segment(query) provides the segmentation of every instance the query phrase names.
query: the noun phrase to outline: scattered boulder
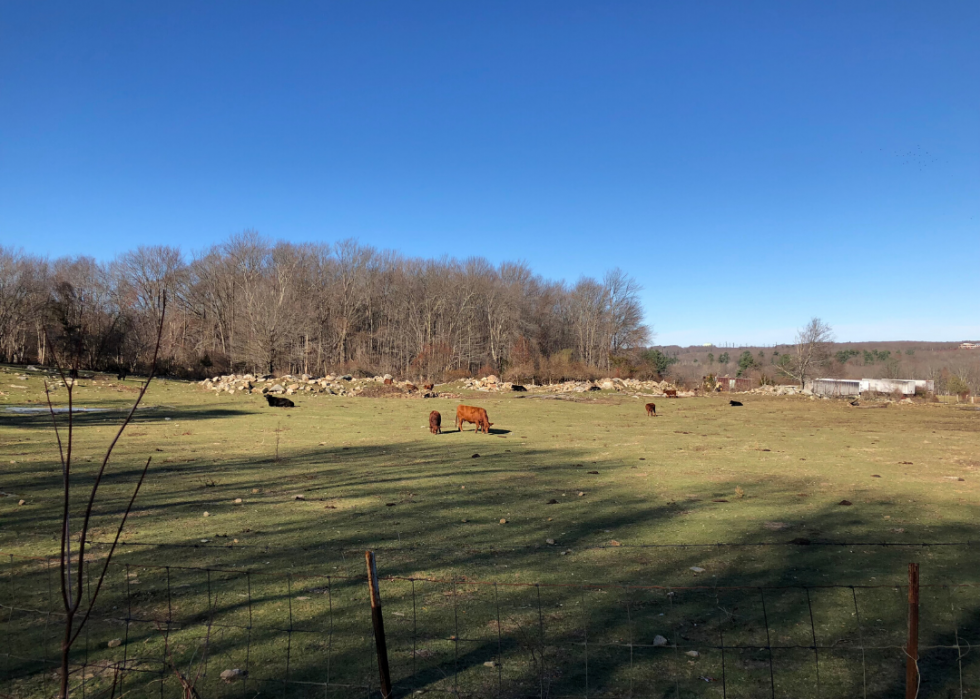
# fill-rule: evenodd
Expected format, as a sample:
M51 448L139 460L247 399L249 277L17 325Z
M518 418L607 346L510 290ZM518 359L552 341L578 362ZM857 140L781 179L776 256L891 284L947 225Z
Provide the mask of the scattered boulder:
M224 681L230 683L247 676L247 672L237 668L233 669L228 669L220 673L220 678Z

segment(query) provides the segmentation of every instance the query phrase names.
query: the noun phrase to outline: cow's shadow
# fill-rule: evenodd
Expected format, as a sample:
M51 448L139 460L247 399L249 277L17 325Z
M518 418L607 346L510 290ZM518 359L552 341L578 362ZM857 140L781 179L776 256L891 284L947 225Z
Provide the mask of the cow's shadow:
M445 430L445 429L441 431L442 435L463 433L464 432L478 434L483 434L475 432L475 430L467 430L461 429ZM512 430L490 428L489 435L503 435L510 434Z

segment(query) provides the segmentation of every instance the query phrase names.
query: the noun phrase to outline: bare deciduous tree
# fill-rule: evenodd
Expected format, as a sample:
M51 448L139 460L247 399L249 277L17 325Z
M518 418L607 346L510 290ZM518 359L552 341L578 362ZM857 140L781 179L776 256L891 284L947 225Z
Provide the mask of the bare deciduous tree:
M134 415L152 380L163 331L166 306L165 293L157 298L156 310L159 316L157 335L150 372L131 408L108 447L94 476L94 481L88 490L82 521L77 533L77 553L73 552L72 497L77 488L73 484L72 462L75 440L73 395L76 381L66 375L61 360L55 355L56 370L67 391L67 427L64 440L51 397L49 385L45 382L45 393L59 452L63 490L59 573L62 603L64 611L64 633L61 646L60 681L59 698L66 699L69 695L70 655L73 646L93 611L121 534L148 470L152 457L147 459L136 483L133 493L120 518L114 540L106 556L94 586L86 597L83 593L85 580L86 550L92 517L99 488L115 447ZM71 357L71 367L78 367L78 357Z
M813 373L820 367L826 364L830 358L829 344L833 341L833 334L831 326L814 316L805 327L798 331L794 348L794 353L781 355L780 360L776 365L779 371L799 382L801 388L805 386L806 379L813 377Z
M77 357L79 368L110 369L122 366L135 373L147 370L147 349L158 322L152 300L164 290L171 300L163 333L159 360L161 369L188 377L227 372L324 374L333 371L389 372L433 378L484 371L502 373L519 364L521 375L532 380L551 357L556 357L551 375L588 375L603 371L648 340L635 281L616 269L600 280L585 278L573 286L543 279L522 263L492 264L484 258L425 260L406 258L392 251L377 251L348 239L330 246L267 241L254 231L246 231L186 262L178 250L165 246L141 247L106 265L89 258L62 258L49 264L0 247L0 355L10 361L44 361L49 335L65 356Z

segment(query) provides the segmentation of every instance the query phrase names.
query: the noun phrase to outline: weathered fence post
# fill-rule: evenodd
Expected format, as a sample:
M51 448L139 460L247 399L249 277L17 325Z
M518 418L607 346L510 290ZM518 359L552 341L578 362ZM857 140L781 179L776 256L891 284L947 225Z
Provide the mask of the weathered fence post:
M389 699L393 696L392 692L382 612L382 608L374 553L366 550L365 555L366 561L372 613L372 618L377 651L382 697Z
M918 693L919 683L918 656L919 616L919 564L910 562L909 566L908 617L908 637L906 649L907 658L906 665L906 699L916 699Z

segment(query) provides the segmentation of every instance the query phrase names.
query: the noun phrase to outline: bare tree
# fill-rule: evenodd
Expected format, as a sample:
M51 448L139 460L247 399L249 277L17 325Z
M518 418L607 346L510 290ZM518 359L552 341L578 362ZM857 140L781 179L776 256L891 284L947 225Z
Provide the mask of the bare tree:
M616 269L600 280L584 278L573 287L537 277L525 263L492 264L485 259L412 259L345 240L329 246L269 241L247 230L185 264L179 250L164 246L138 248L107 264L85 257L56 259L52 264L0 247L0 358L15 362L45 362L50 336L63 356L74 358L73 370L144 366L158 320L152 301L163 291L171 299L160 345L159 368L187 376L232 371L327 373L335 370L424 374L432 378L454 372L507 371L519 364L521 375L530 378L555 355L554 375L589 375L609 369L613 360L648 341L635 281Z
M47 262L0 246L0 360L16 363L22 361L26 353L29 342L36 339L38 356L42 358L46 350L43 338L43 304L46 299Z
M779 371L799 382L802 389L805 385L807 378L812 378L814 372L820 367L826 364L830 358L829 344L833 341L833 334L831 326L814 316L805 327L798 331L794 348L795 352L781 355L780 360L776 365Z
M61 645L60 699L67 699L69 691L70 651L92 613L121 534L148 470L152 457L147 459L136 483L133 493L120 518L114 540L106 556L94 588L87 597L83 593L85 579L86 546L98 490L117 442L132 419L153 378L163 330L167 298L162 294L157 300L156 308L159 314L158 330L149 375L104 455L89 491L82 521L77 535L78 545L77 554L72 551L73 534L72 530L71 499L76 489L73 485L72 460L75 445L73 391L76 382L65 375L63 364L55 354L55 364L62 383L66 386L68 403L66 436L63 440L47 382L44 386L59 452L62 475L63 503L62 512L59 574L62 602L65 614L63 639ZM78 360L77 356L72 359L72 366L77 368Z
M373 248L358 245L354 239L347 239L333 246L337 264L336 269L335 291L337 328L337 352L341 366L345 365L350 357L350 338L354 334L364 309L364 301L365 278L369 263L374 253Z
M639 285L618 268L606 273L604 284L609 293L609 313L610 333L609 351L614 354L639 347L650 341L651 333L648 327L642 324L643 312L638 297Z

